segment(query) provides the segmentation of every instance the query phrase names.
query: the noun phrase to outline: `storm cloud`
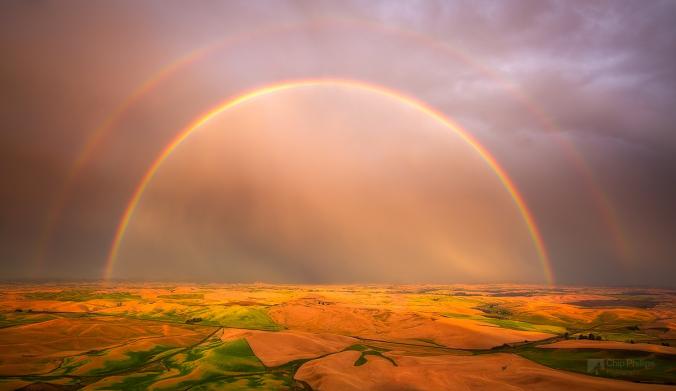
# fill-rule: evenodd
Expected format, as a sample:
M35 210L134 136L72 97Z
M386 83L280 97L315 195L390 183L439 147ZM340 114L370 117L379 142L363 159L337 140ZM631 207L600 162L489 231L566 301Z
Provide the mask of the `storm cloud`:
M148 166L179 130L217 103L244 91L285 80L328 77L360 80L394 89L424 102L461 124L489 150L513 179L533 213L548 248L557 282L565 284L640 285L674 286L676 248L676 130L676 4L672 1L575 1L369 2L68 1L4 1L0 6L0 118L0 166L4 175L0 192L0 267L4 278L101 278L116 226L133 191ZM82 169L72 179L73 166L93 133L109 122L104 137ZM302 282L332 282L329 278L309 274ZM192 51L212 47L188 61ZM266 257L274 257L274 250L265 250Z

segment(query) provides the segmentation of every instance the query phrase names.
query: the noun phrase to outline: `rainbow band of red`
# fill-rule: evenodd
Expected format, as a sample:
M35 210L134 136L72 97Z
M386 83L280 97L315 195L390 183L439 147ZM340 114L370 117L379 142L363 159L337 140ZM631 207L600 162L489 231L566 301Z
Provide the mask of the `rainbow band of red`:
M202 126L221 113L243 103L259 97L286 90L308 87L321 86L338 86L349 87L382 95L392 98L417 109L430 116L456 134L477 152L492 170L511 197L523 219L532 241L547 282L550 286L554 281L549 258L541 235L534 220L533 216L513 182L491 154L474 138L465 130L438 111L423 102L395 91L386 88L361 81L337 79L308 79L303 80L283 82L252 90L225 101L195 120L182 130L164 149L153 162L140 181L125 209L116 231L105 266L104 279L111 278L122 240L135 210L141 199L148 185L162 164L181 143Z

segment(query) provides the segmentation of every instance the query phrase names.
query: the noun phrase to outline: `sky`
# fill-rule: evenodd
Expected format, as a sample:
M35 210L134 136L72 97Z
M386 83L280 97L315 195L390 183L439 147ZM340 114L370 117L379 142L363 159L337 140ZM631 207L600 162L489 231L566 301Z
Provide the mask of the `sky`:
M558 284L676 286L676 131L676 3L672 1L445 1L365 2L279 1L34 1L2 1L0 8L0 116L3 130L0 134L0 271L3 279L98 279L104 276L121 219L141 179L158 156L185 127L217 105L246 92L293 80L336 79L352 81L286 91L260 97L219 115L183 143L159 166L129 220L111 276L116 278L244 282L254 281L324 283L363 282L465 283L470 282L546 282L546 273L519 208L493 171L469 144L409 102L424 104L460 126L492 156L520 192L546 248L554 281ZM364 91L358 83L382 87L405 99Z

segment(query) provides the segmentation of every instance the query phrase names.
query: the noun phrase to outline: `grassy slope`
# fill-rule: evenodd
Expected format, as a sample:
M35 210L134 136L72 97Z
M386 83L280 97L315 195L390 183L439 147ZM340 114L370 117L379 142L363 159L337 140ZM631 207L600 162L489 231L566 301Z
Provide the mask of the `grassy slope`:
M642 381L674 384L675 380L673 371L676 365L676 358L670 355L637 351L590 349L552 349L526 348L517 353L528 359L553 368L566 370L591 375L588 371L588 359L616 359L615 363L619 366L638 364L638 367L631 368L625 367L607 370L599 373L600 376L635 381Z
M267 312L267 308L263 306L219 305L187 305L178 305L174 308L170 310L164 310L159 308L152 312L146 313L128 312L123 314L124 316L145 319L183 323L188 320L194 318L200 318L203 320L198 324L205 325L274 331L283 329L271 319Z
M41 322L57 318L58 317L53 315L47 314L42 314L36 313L36 314L24 312L15 312L11 313L0 314L0 328L26 324L35 323Z
M137 300L142 298L138 295L134 295L128 292L98 292L87 290L63 290L65 291L51 292L34 292L26 293L24 297L31 300L69 301L74 302L82 302L92 300Z

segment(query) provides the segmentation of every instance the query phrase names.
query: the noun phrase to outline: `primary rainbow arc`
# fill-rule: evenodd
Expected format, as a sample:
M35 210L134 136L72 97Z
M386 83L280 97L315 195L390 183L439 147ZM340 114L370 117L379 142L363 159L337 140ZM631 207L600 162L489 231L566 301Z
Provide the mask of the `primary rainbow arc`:
M531 213L514 183L492 155L473 137L465 130L446 116L425 103L396 91L380 86L361 81L340 79L307 79L282 82L249 91L227 100L198 118L178 133L176 137L169 143L157 157L143 176L132 195L126 207L116 230L106 262L104 276L106 280L111 278L122 240L135 210L143 195L146 188L162 164L176 148L194 132L219 114L247 101L263 96L290 89L318 86L341 86L350 87L383 95L397 100L407 105L415 108L432 117L458 136L478 153L495 174L514 202L527 228L548 284L554 283L550 262L544 242Z

